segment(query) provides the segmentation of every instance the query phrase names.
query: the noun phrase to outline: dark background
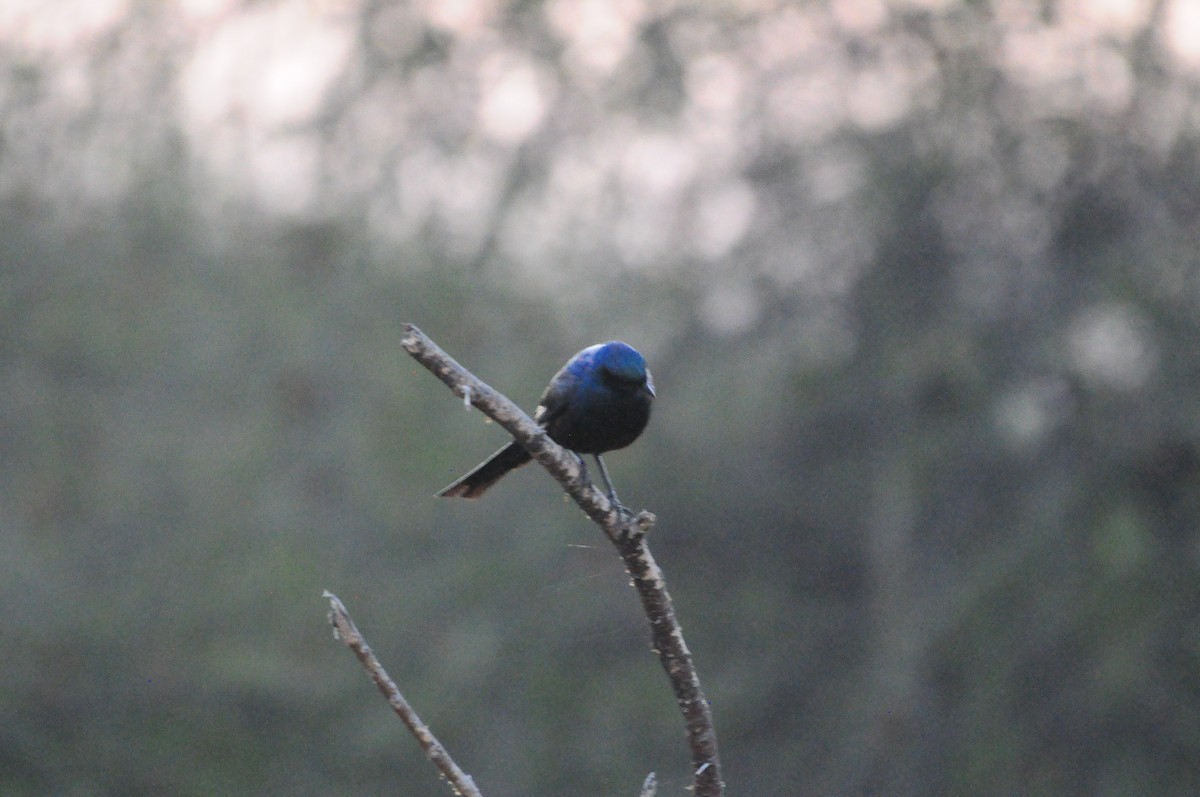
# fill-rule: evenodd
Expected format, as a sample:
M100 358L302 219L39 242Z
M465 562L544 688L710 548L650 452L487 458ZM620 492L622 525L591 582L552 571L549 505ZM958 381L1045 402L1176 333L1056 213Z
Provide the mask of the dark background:
M607 460L624 500L659 515L653 539L714 710L730 795L1176 795L1200 793L1200 91L1200 22L1190 0L863 0L715 3L577 0L403 4L370 1L129 3L61 0L0 13L0 793L12 795L448 794L326 622L322 588L339 593L402 689L487 795L631 795L652 768L669 796L689 784L681 723L625 575L604 538L535 467L510 475L479 503L433 500L433 493L506 439L399 349L401 322L415 322L475 373L529 408L561 362L584 345L619 337L647 354L660 395L647 433Z

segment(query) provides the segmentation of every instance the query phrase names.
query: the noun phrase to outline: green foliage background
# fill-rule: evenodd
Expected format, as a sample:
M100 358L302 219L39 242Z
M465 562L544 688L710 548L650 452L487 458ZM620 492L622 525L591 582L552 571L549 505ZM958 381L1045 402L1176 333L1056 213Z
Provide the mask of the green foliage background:
M679 719L620 565L598 532L532 467L509 477L480 503L434 501L431 494L504 441L399 349L400 322L412 320L479 376L529 407L564 359L582 346L619 336L648 354L660 395L647 435L608 461L625 500L658 513L654 542L715 710L730 794L1184 794L1200 792L1200 337L1200 122L1196 54L1178 43L1186 3L881 2L431 4L352 3L138 4L74 20L70 2L7 18L0 54L0 575L0 793L7 795L442 794L447 792L325 623L321 589L339 593L402 689L487 794L630 794L652 768L670 795L690 782ZM196 77L218 50L232 63L225 83ZM308 92L308 110L270 116L267 103ZM268 92L280 58L310 77Z

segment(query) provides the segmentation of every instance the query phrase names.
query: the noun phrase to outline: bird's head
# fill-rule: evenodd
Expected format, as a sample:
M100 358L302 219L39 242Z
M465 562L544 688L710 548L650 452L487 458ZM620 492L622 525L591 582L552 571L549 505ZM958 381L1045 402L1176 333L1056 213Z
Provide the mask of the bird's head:
M620 341L612 341L595 346L594 362L601 372L619 384L641 387L645 386L651 396L655 395L653 381L644 357L634 348Z

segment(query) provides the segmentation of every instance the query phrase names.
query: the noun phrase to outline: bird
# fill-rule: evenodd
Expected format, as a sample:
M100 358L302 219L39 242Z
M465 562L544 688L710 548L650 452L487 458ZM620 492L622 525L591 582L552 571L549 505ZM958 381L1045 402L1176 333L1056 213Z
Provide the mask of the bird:
M631 346L619 340L588 346L570 358L551 380L539 400L533 418L555 442L575 453L585 474L584 453L593 455L599 467L612 503L621 508L601 454L626 447L638 438L647 425L655 392L653 379L643 356ZM437 493L441 497L479 498L504 475L530 461L532 456L516 441L503 447L482 463Z

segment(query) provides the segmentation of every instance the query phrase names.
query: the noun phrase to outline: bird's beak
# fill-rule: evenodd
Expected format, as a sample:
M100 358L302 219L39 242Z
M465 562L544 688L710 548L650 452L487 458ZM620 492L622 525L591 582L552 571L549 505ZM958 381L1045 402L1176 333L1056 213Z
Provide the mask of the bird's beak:
M646 375L646 388L652 397L656 396L653 380L649 370L647 370Z

